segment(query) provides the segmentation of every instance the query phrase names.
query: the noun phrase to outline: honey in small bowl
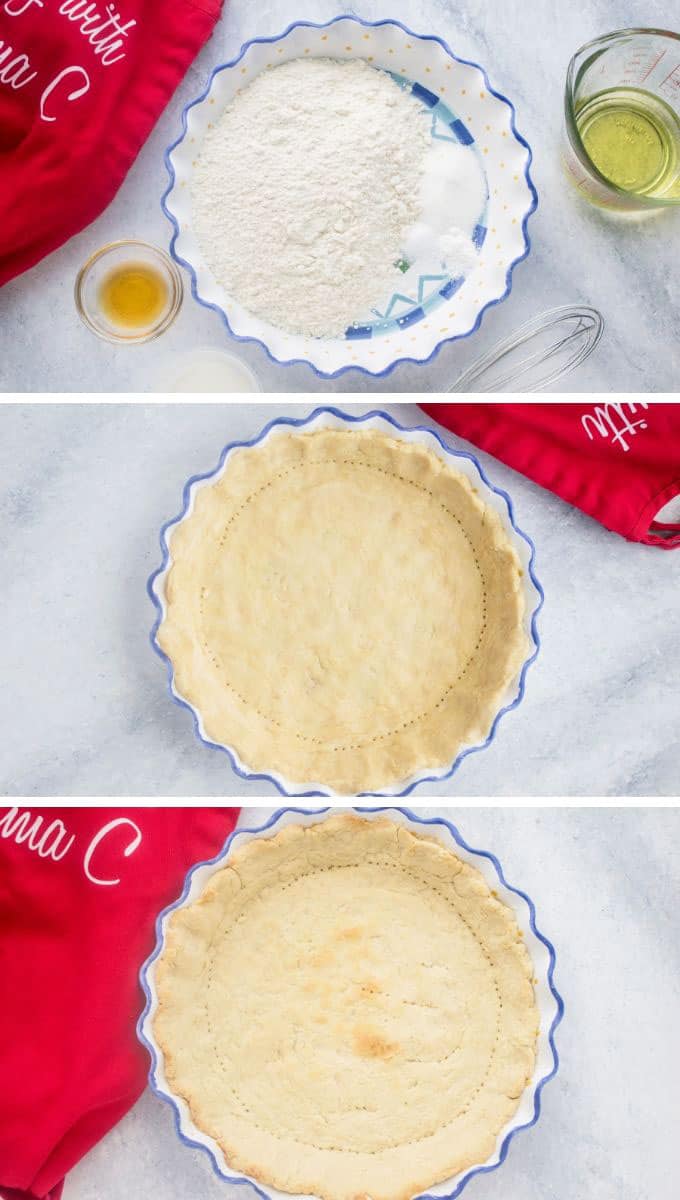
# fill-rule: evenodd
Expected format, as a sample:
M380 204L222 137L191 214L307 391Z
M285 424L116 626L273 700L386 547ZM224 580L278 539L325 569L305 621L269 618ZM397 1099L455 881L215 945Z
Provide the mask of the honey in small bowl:
M84 324L100 338L114 343L131 344L145 342L157 337L170 327L180 308L183 295L182 279L177 266L163 250L138 239L124 239L106 245L93 253L80 270L75 283L74 295L77 311Z
M139 261L131 261L115 266L101 280L98 299L102 314L113 324L129 330L147 328L155 324L168 305L169 291L166 276L151 263Z

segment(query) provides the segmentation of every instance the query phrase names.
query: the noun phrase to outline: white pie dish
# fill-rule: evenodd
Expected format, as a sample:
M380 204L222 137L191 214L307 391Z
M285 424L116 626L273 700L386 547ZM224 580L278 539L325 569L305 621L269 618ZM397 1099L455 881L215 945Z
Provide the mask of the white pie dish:
M338 796L332 788L316 780L290 780L274 769L256 771L243 761L234 746L217 742L207 734L201 711L182 695L176 683L173 665L159 644L158 631L167 614L166 585L172 562L172 535L177 526L192 515L196 491L214 483L228 467L231 455L242 448L265 444L269 439L287 436L290 430L316 431L322 429L362 428L379 431L390 436L421 444L469 478L483 499L500 517L506 534L517 553L522 571L521 582L525 600L523 622L529 653L507 686L486 739L480 743L461 747L452 762L440 767L425 767L394 785L369 791L360 791L358 795L405 796L420 784L450 778L469 753L486 747L494 739L501 716L518 706L524 694L526 672L538 655L540 643L537 627L537 617L543 602L543 591L534 571L535 549L532 540L516 525L512 501L507 493L491 484L476 458L445 443L436 431L423 427L405 428L386 412L377 410L358 416L350 415L332 407L322 407L303 418L276 418L248 442L230 443L222 450L217 467L205 474L194 476L184 485L182 511L162 526L160 538L163 557L161 565L149 578L147 590L156 610L156 618L151 633L151 646L166 665L170 693L174 701L192 713L195 732L201 742L226 753L234 771L243 778L268 781L284 796Z
M492 1171L502 1163L516 1134L536 1123L539 1115L542 1089L558 1070L559 1062L554 1040L555 1031L563 1015L563 1002L554 985L555 951L551 942L537 929L534 904L525 893L507 884L499 860L489 851L474 849L467 844L454 825L442 818L425 818L406 808L353 809L368 820L385 814L398 825L435 838L479 871L501 901L512 910L523 936L534 971L534 988L539 1017L539 1030L535 1067L530 1081L522 1094L517 1110L498 1135L494 1151L488 1159L427 1190L427 1195L453 1200L476 1173ZM335 809L308 810L287 808L279 810L261 827L237 830L229 837L222 850L214 859L197 865L189 872L181 897L159 915L156 925L156 946L141 970L140 979L146 1002L138 1024L138 1036L151 1055L150 1085L153 1092L171 1105L179 1138L188 1145L206 1149L217 1177L234 1184L250 1183L258 1195L266 1200L285 1200L285 1194L231 1169L217 1143L194 1124L186 1101L172 1092L165 1075L163 1053L154 1036L153 1023L158 1001L155 978L155 965L162 951L170 914L195 900L203 891L212 875L227 864L232 852L253 839L271 837L290 824L312 825L341 810Z
M469 336L478 328L485 310L510 294L513 268L529 254L528 219L537 206L537 194L530 177L531 149L516 129L513 105L491 87L483 67L458 58L440 37L415 35L398 21L369 22L347 14L322 25L297 21L276 38L255 38L244 45L236 58L214 69L203 92L182 111L182 132L164 153L170 181L160 203L172 226L171 254L190 274L192 296L201 304L215 311L235 340L256 341L276 364L306 363L322 378L333 378L353 368L375 376L388 374L400 361L428 362L445 342ZM432 115L434 137L464 146L476 157L486 178L488 197L473 234L479 260L467 276L432 275L432 263L414 263L403 277L400 293L384 297L372 321L340 338L322 339L287 333L247 312L214 278L204 262L192 225L191 186L193 167L204 134L234 96L263 70L304 56L349 59L360 57L399 77Z

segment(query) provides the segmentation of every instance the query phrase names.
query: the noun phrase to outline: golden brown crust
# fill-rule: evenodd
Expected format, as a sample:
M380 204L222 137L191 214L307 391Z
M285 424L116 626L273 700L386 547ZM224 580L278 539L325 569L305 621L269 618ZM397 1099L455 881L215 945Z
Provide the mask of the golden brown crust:
M376 1200L403 1200L489 1157L533 1072L538 1021L531 962L512 912L496 898L478 871L431 838L416 835L391 820L338 813L307 829L293 824L270 838L257 838L233 853L228 866L213 875L199 900L172 913L156 971L158 1006L153 1025L171 1091L187 1100L195 1124L219 1143L231 1168L285 1191L346 1200L365 1194Z
M320 783L346 795L398 784L418 770L448 765L463 746L485 740L507 687L518 672L527 650L520 563L497 514L480 500L468 479L421 445L370 431L325 430L312 433L285 433L259 446L234 452L220 480L197 491L192 513L173 530L170 547L172 563L166 581L166 610L157 641L173 663L177 691L200 711L208 738L231 747L252 771L276 771L295 784Z

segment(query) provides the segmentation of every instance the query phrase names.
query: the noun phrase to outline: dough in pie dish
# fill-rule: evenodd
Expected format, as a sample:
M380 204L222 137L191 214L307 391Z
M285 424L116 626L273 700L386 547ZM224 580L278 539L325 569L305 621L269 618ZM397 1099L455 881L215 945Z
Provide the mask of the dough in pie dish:
M405 1200L488 1159L534 1073L539 1022L531 961L512 911L497 898L478 871L435 840L415 834L389 819L340 814L308 827L291 825L268 839L258 838L232 853L196 899L170 914L155 975L158 1005L152 1022L170 1093L187 1101L194 1125L217 1142L230 1169L281 1190L331 1200Z
M423 445L370 430L324 430L283 434L231 454L221 475L196 491L191 512L172 530L164 614L156 641L172 662L176 692L198 710L208 739L233 749L249 771L274 772L296 784L318 784L344 794L394 787L419 771L450 765L464 746L483 742L530 649L523 623L525 604L519 559L497 512L483 501L469 479Z

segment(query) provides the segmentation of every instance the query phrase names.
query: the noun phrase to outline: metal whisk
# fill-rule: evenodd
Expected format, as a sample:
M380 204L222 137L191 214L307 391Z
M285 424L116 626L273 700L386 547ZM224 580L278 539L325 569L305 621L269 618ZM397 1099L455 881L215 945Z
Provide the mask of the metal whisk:
M604 319L598 310L585 306L561 306L547 311L535 317L499 343L479 359L449 388L448 392L490 392L513 391L531 392L542 391L579 366L598 345L604 329Z

